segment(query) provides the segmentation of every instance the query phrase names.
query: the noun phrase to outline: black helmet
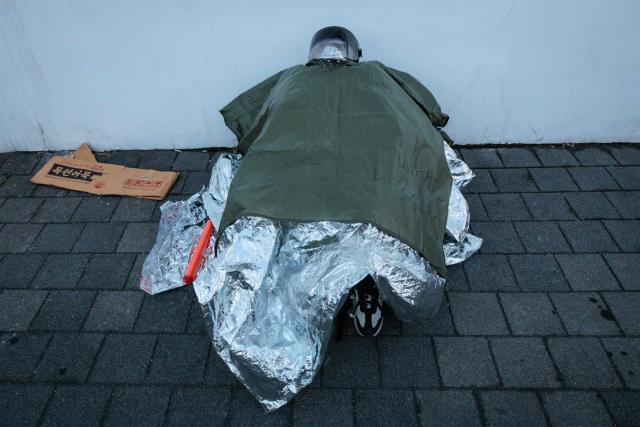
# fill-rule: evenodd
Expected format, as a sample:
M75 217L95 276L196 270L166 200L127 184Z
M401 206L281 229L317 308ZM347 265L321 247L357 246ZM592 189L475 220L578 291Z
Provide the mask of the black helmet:
M312 39L309 52L309 61L313 60L352 61L359 61L362 54L358 41L354 34L346 28L338 26L330 26L322 29L316 32Z

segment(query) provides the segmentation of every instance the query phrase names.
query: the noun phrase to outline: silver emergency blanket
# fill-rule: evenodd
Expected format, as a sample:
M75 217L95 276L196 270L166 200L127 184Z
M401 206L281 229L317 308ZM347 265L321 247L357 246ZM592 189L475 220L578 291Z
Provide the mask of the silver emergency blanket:
M332 331L333 319L346 299L350 288L369 274L374 280L382 297L401 321L414 321L434 315L440 308L445 281L428 262L409 246L368 224L325 221L302 223L275 221L258 217L243 217L225 229L218 242L217 256L210 256L194 282L194 289L210 323L214 348L230 369L247 387L267 410L271 411L283 405L312 381L321 366ZM203 226L201 206L218 229L230 183L241 161L241 155L223 154L214 166L209 186L185 202L163 204L161 224L156 245L145 262L142 279L148 292L163 290L182 285L181 278L196 231ZM479 248L482 240L468 233L469 219L468 206L459 189L470 181L474 174L445 143L445 151L453 179L444 247L447 264L459 262L469 257ZM180 247L186 254L168 256L164 251L176 251Z

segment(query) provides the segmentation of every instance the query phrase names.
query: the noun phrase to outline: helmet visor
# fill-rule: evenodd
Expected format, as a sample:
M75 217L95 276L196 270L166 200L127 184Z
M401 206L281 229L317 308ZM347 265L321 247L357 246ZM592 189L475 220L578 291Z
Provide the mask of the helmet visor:
M346 60L348 57L348 48L346 42L340 38L332 38L330 39L326 39L320 40L312 46L309 52L309 61L316 59L331 60Z

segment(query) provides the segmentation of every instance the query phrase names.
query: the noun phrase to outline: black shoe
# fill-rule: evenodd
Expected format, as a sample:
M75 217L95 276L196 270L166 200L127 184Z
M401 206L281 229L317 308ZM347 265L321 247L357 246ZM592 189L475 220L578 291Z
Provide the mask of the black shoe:
M378 335L383 325L382 306L379 301L379 292L369 277L369 281L365 280L353 288L353 293L352 297L354 302L354 307L351 315L354 320L354 325L357 333L361 336L374 336Z

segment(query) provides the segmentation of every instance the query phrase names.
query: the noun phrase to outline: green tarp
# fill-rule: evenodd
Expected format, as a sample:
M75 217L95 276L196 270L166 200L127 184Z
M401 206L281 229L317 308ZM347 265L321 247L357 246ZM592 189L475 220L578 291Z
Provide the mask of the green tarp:
M432 94L412 76L373 61L341 65L319 62L291 67L278 73L240 95L221 110L226 124L237 136L244 159L232 183L221 222L220 233L241 216L259 216L271 219L302 222L327 220L347 222L370 223L414 248L445 277L446 271L442 246L451 184L451 178L443 148L442 137L437 128L444 126L448 118L440 109Z

